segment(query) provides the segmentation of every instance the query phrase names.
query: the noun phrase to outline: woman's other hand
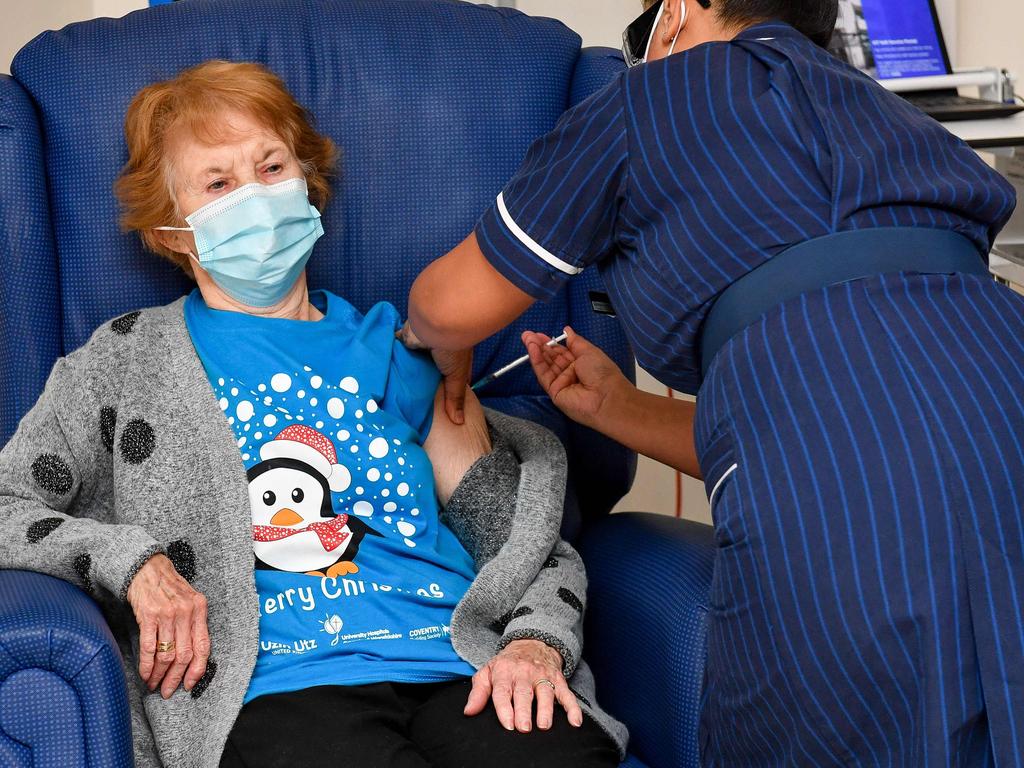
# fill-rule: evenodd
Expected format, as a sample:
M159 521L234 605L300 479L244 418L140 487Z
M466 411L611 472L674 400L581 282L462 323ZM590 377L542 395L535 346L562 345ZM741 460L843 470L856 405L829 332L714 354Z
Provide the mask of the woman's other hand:
M542 387L557 407L570 418L580 423L600 430L609 400L626 395L634 388L615 363L601 350L567 327L567 346L547 346L550 338L542 333L524 332L521 339L527 348L535 375Z
M534 699L537 705L536 718L537 727L543 731L552 727L556 699L566 711L571 724L577 728L583 724L583 712L562 674L562 658L558 651L538 640L525 639L511 642L485 666L473 676L473 685L464 713L470 716L479 715L486 707L488 700L492 700L499 720L504 728L525 733L532 729Z
M185 690L189 692L205 672L210 652L210 641L207 623L207 604L205 596L194 590L178 573L169 559L160 553L148 560L134 577L128 589L127 598L133 610L140 629L139 673L151 692L159 686L162 697L169 698L183 681ZM158 643L173 643L173 650L159 651Z

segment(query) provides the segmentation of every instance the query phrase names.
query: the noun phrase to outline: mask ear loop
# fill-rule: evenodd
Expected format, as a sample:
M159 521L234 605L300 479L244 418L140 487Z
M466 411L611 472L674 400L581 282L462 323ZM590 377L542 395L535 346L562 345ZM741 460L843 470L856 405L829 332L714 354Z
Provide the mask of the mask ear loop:
M151 229L157 231L191 232L195 231L193 227L158 226ZM199 265L201 264L197 255L190 250L189 250L188 254L190 258L194 260L195 264Z
M680 0L680 22L674 37L673 37L667 56L673 55L678 38L686 24L687 18L687 13L686 0Z
M687 18L686 0L681 0L680 5L680 20L679 25L670 45L669 51L667 55L673 55L678 38L686 24ZM657 33L658 26L662 18L665 7L664 2L658 12L653 26L652 31L647 43L642 61L643 63L647 61L650 48Z

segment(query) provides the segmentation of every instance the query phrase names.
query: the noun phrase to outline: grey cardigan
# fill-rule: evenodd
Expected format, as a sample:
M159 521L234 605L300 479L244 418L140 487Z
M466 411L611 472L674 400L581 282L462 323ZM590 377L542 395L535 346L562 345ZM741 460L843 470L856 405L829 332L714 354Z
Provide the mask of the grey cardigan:
M188 334L181 300L166 306L131 313L102 326L81 349L56 362L43 393L0 455L0 516L6 524L0 537L0 567L34 570L72 582L87 590L102 607L124 656L137 766L216 767L253 672L258 646L258 611L246 476L230 427L222 414ZM477 669L513 639L540 638L563 653L565 674L583 707L625 752L626 729L595 705L593 677L580 658L586 580L580 556L558 536L565 485L565 458L561 445L549 432L526 422L488 411L496 451L474 465L452 497L444 518L475 560L479 574L453 614L450 633L455 651ZM208 598L212 653L206 674L190 693L180 689L168 700L146 690L137 672L138 629L124 595L137 570L156 552L166 552L181 575Z

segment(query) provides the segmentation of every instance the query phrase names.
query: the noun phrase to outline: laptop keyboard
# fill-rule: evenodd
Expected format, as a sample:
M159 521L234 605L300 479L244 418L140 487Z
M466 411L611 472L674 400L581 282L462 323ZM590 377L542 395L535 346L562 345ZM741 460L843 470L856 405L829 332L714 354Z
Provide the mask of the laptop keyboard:
M906 99L916 106L923 109L931 107L940 107L944 108L957 107L982 107L1005 106L995 102L961 96L950 96L942 95L940 96L931 95L927 96L911 96Z
M1024 110L1024 106L991 101L951 94L938 94L914 93L902 95L906 100L928 115L940 121L949 121L1007 117Z

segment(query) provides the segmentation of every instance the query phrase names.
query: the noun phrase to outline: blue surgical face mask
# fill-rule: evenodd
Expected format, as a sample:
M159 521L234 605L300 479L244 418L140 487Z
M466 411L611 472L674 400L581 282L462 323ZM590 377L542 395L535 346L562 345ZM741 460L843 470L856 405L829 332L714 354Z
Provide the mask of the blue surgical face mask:
M189 226L184 228L160 227L161 230L193 231L198 262L220 288L237 301L251 307L267 307L279 302L298 280L318 239L323 235L319 212L309 203L307 185L302 177L270 185L250 183L200 208L185 218Z

